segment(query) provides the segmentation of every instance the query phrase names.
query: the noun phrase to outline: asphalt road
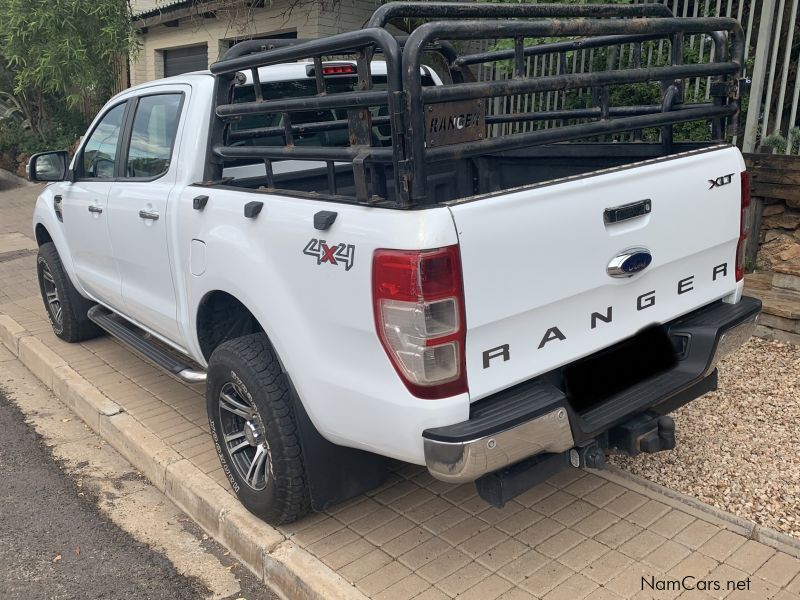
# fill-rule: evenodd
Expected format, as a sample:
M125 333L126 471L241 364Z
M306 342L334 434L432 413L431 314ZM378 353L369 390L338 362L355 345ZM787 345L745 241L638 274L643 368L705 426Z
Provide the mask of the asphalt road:
M0 596L3 600L100 599L116 600L125 598L175 600L205 598L209 594L202 584L178 573L171 562L121 529L99 512L93 499L79 495L80 491L68 475L62 472L34 431L25 424L22 413L0 392L0 530ZM263 585L248 573L241 579L242 591L234 597L252 600L275 598Z
M0 597L7 599L65 599L90 598L193 599L205 596L202 586L180 575L168 560L153 551L101 516L90 499L78 496L78 490L41 445L36 435L24 422L21 414L0 391L0 520Z

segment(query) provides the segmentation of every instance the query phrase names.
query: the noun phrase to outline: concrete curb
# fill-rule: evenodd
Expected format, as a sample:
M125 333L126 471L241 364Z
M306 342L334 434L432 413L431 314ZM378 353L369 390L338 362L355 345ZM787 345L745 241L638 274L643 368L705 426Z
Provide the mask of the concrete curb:
M52 390L54 386L53 383L55 373L57 369L67 367L67 363L59 356L38 339L29 335L19 338L18 349L18 358L29 370L49 388Z
M800 539L760 525L755 522L709 505L696 498L673 490L612 465L608 465L605 470L592 472L614 483L637 487L639 493L696 517L715 522L720 526L800 559Z
M101 425L101 418L116 415L122 412L122 408L107 398L68 365L55 367L53 374L53 384L51 388L55 395L95 431L99 432Z
M290 600L366 600L366 596L321 562L275 529L251 514L226 490L163 442L68 365L61 357L8 316L0 313L0 341L67 406L141 472L210 535L224 545L257 576L283 598Z
M28 335L26 330L15 321L6 315L0 313L0 340L15 356L19 357L19 340L24 336Z

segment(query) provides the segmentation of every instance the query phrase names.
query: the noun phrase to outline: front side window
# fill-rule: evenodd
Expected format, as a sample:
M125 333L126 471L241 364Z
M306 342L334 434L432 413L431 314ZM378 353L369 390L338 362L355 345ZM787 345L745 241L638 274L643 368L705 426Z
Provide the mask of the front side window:
M114 177L117 154L117 147L125 111L126 103L122 103L111 109L103 118L91 134L83 150L81 162L81 177L88 179L106 179Z
M127 157L126 176L136 178L153 178L166 173L169 167L179 120L182 95L173 93L140 97L138 102L131 132L131 138Z

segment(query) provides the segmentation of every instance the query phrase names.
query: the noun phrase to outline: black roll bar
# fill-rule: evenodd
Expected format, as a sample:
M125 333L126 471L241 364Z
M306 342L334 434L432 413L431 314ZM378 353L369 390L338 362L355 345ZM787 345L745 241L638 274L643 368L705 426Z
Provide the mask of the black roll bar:
M591 119L603 117L603 110L600 106L591 108L525 112L506 115L487 115L484 120L488 124L497 124L514 122L559 121L581 119ZM298 135L347 129L350 125L348 120L338 120L298 125L291 125L291 132ZM284 135L285 129L282 125L271 127L259 127L247 129L238 129L230 132L228 136L230 140L242 140L263 137ZM610 107L606 113L610 116L629 116L655 114L664 111L664 106L663 104ZM708 103L689 103L681 105L683 109L705 108L712 105ZM389 125L389 118L385 116L378 116L373 118L373 125Z
M410 163L405 170L409 174L410 203L421 202L426 199L426 160L446 153L453 148L464 149L465 144L426 151L424 104L430 103L499 96L550 90L556 90L653 80L672 80L685 77L740 75L744 51L743 29L735 19L722 17L694 18L670 18L624 20L614 19L603 20L587 19L528 21L442 21L426 23L417 28L409 37L403 57L403 72L409 124L406 139L406 156ZM556 36L621 35L630 34L667 34L673 36L673 66L655 68L552 76L533 79L518 78L502 81L469 83L423 90L419 71L423 47L433 39L463 40L470 39L493 39ZM731 62L700 65L679 65L681 56L675 54L675 47L682 47L682 36L687 33L702 33L706 31L730 31L733 46ZM519 147L515 138L527 139L534 143L540 138L529 133L482 140L469 143L490 150ZM694 119L703 118L703 110L711 117L720 116L713 107L693 111ZM520 63L520 49L515 52L515 62ZM551 139L560 141L581 138L567 137L562 140L557 136ZM566 128L557 128L567 136Z
M442 161L520 149L530 146L558 142L583 139L601 135L648 127L654 127L709 118L730 116L738 111L738 104L732 103L725 106L710 106L707 108L693 109L604 120L581 124L540 130L456 145L436 147L428 150L427 158L432 161Z
M389 99L385 91L363 91L359 92L349 92L332 95L320 96L314 96L276 100L265 100L253 103L234 103L218 106L216 110L217 115L221 117L234 117L248 115L292 111L317 110L339 108L349 108L388 105Z
M628 35L600 36L593 38L584 38L560 42L554 42L528 46L523 49L523 56L527 57L553 53L595 48L628 43L636 43L668 37L668 34L649 34L647 35ZM515 49L504 49L502 50L484 52L461 56L454 61L454 67L458 68L466 65L479 64L511 59L515 58Z
M287 145L279 159L299 155L290 141L292 133L290 111L318 108L348 108L351 144L357 150L354 165L360 172L356 175L357 191L360 200L367 200L366 163L374 153L370 143L371 117L367 108L376 105L388 105L394 161L395 189L400 190L400 169L398 164L404 153L404 134L402 118L404 107L401 71L402 59L400 46L396 39L383 28L369 28L324 38L262 50L257 40L236 51L237 45L231 48L224 59L212 65L209 70L217 77L215 115L219 120L216 125L212 124L212 140L208 162L217 166L215 175L221 176L221 159L231 155L220 142L225 134L224 119L250 114L282 112ZM284 100L267 101L262 98L258 77L259 67L310 58L314 58L317 86L317 96ZM321 56L347 52L358 52L357 70L361 91L327 96L321 73ZM257 102L232 104L232 85L238 71L251 69ZM380 48L386 62L388 93L371 91L370 57L376 48ZM271 162L275 152L260 148L267 172L267 181L272 182L273 178ZM385 183L373 169L371 176L374 189L385 191ZM334 159L328 159L329 178L333 179ZM318 155L326 154L318 148Z
M740 68L735 62L721 63L677 65L673 67L652 67L573 74L542 76L532 79L510 79L499 82L483 82L467 83L457 86L444 86L436 88L420 88L418 98L423 104L505 96L544 91L563 90L628 83L636 83L711 76L723 74L728 75L736 74Z
M566 109L517 113L509 115L487 115L485 119L487 124L497 124L513 122L524 122L547 121L555 120L560 121L580 119L594 119L603 117L603 107L591 107L590 108ZM606 114L610 116L630 116L655 114L664 111L663 104L656 105L646 105L610 107ZM711 105L710 103L689 103L681 105L683 109L705 108Z
M630 5L611 4L581 5L551 4L496 4L453 2L389 2L377 8L368 22L366 27L385 27L393 18L439 19L464 19L561 18L589 17L600 18L627 17L674 17L672 11L665 5L657 3Z
M291 39L277 38L265 38L267 39L247 40L237 43L226 51L221 60L227 60L254 53L272 50L279 48L296 46L307 42L314 41L314 38L295 38ZM463 65L454 70L454 64L460 55L452 43L443 40L438 41L427 48L428 51L440 54L454 74L460 79L465 74L467 80L474 80L474 76ZM403 36L394 37L402 50L408 38L408 34ZM376 48L377 53L381 52L381 48Z
M523 56L527 57L553 53L557 53L632 43L640 43L651 40L667 38L671 34L663 33L654 33L656 34L600 36L592 38L583 38L560 42L551 42L523 48ZM516 54L515 48L484 52L461 56L453 62L453 68L460 69L467 65L487 63L515 58ZM727 61L727 33L720 31L705 32L710 37L714 43L717 60Z
M239 71L305 59L316 56L318 57L360 49L370 45L380 48L387 62L387 81L390 92L400 91L402 84L398 68L402 61L400 47L396 39L384 29L376 28L369 28L340 34L324 38L316 39L263 51L251 53L245 48L231 57L227 56L246 42L233 46L222 60L210 66L210 70L213 75L234 74Z
M226 146L219 144L214 146L215 153L224 158L251 158L288 159L318 161L332 161L351 162L362 153L357 147L332 147L276 146L253 147L249 146ZM370 158L376 162L389 163L393 162L392 148L372 148Z
M359 202L386 197L385 166L392 165L397 205L403 208L427 200L427 163L522 149L530 146L588 138L613 133L661 126L664 147L671 146L671 125L688 121L711 120L714 138L719 140L738 109L736 79L741 76L744 48L742 28L733 18L677 18L662 4L616 5L500 4L449 2L392 2L377 9L365 29L313 40L255 40L234 45L211 69L216 78L206 180L220 180L225 159L257 159L265 162L268 188L274 187L271 160L289 159L326 162L330 194L336 195L335 161L352 163L356 198ZM596 107L485 116L485 124L547 120L601 120L547 129L426 147L425 111L430 105L589 87L600 91L601 99ZM671 66L641 68L638 58L633 69L525 77L525 57L661 39L671 40ZM262 97L258 68L302 59L313 60L317 95L271 100ZM356 91L328 94L322 72L322 57L355 53L358 79ZM648 81L662 82L662 100L660 105L609 107L608 86ZM683 64L683 39L686 34L710 35L715 45L713 64ZM431 51L440 53L450 69L454 84L432 87L422 87L422 55ZM348 128L350 141L349 147L295 146L293 135ZM513 77L503 81L480 82L469 76L469 65L513 59ZM454 40L513 38L514 49L458 55ZM683 104L683 80L692 77L713 77L712 102ZM293 125L292 113L304 111L346 109L348 118ZM384 27L393 18L445 19L423 24L407 37L393 37ZM230 123L247 115L280 114L280 125L229 130ZM374 52L384 53L388 91L373 90L370 63ZM234 103L233 89L242 82L240 71L251 71L256 100ZM234 145L230 143L273 135L285 138L282 146ZM525 37L589 37L524 47ZM391 147L378 145L371 127L390 125ZM387 107L388 114L373 115L369 109Z

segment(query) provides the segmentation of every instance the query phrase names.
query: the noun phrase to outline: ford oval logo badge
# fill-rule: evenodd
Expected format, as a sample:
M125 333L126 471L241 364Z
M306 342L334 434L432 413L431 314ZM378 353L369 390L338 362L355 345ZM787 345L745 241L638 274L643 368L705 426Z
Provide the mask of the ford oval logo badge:
M637 247L624 250L615 256L609 263L607 268L607 272L611 277L620 278L630 277L646 269L652 263L652 255L648 249L641 247Z

